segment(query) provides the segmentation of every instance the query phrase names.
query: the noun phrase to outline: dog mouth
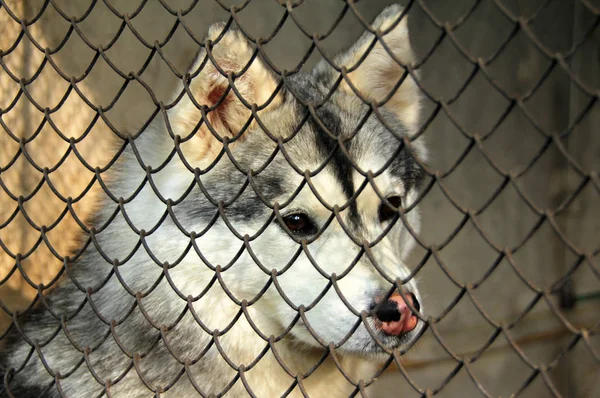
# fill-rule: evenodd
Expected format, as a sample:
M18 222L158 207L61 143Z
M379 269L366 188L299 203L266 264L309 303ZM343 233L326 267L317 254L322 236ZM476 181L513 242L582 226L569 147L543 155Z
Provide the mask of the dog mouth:
M372 312L375 328L382 331L386 335L400 337L409 333L415 329L419 322L419 317L414 313L420 311L420 305L416 297L413 293L407 293L403 296L397 292L390 296L387 300L384 300L373 306Z
M367 350L377 353L383 353L392 350L405 347L408 348L419 338L425 323L415 313L420 312L421 306L414 293L408 292L403 295L396 292L387 299L372 305L370 309L370 313L369 332L372 342Z
M421 307L416 295L411 292L398 293L394 292L391 296L384 300L380 297L375 300L366 313L366 318L356 319L357 323L348 334L339 335L337 339L332 339L331 343L338 349L349 354L371 357L372 356L389 355L398 348L403 355L421 336L426 326L425 322L416 314L420 314ZM308 333L314 338L315 334L321 337L311 324L310 328L301 317L295 326L301 329L309 329ZM322 342L317 344L325 349Z

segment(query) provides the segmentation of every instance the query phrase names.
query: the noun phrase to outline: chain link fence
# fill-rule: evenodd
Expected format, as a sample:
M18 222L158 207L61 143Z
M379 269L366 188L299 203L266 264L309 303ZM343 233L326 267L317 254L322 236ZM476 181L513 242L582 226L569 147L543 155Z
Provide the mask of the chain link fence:
M158 243L151 236L169 216L177 219L177 200L163 201L166 207L144 219L114 221L114 228L130 228L139 240L130 248L125 240L103 255L107 271L99 277L77 275L78 264L92 251L103 252L95 234L112 226L114 216L104 216L98 203L108 203L126 215L129 202L107 188L126 149L152 128L152 122L183 98L173 98L174 87L191 76L185 74L200 49L207 48L208 59L192 76L200 76L213 59L206 37L212 23L226 20L223 33L233 29L252 43L253 55L243 73L259 58L275 77L274 92L292 90L294 77L310 70L321 60L335 66L338 84L348 80L347 71L336 66L335 55L355 42L390 1L247 0L243 1L118 1L0 0L0 345L8 345L15 335L23 335L30 349L22 358L24 365L2 370L5 396L12 396L10 379L35 361L43 362L40 396L90 396L69 381L86 375L95 383L94 396L128 396L118 383L133 376L142 381L149 396L179 396L177 388L188 379L197 395L260 396L252 389L252 369L269 360L279 365L272 378L289 377L289 388L276 395L343 396L526 396L599 397L597 378L600 368L600 175L600 113L597 102L600 92L600 3L590 0L540 0L406 1L399 19L407 21L416 60L407 68L398 87L413 78L423 100L422 116L402 148L412 153L412 143L423 139L429 152L418 197L395 217L397 222L407 226L417 243L407 262L420 285L425 327L415 346L390 350L378 367L364 379L355 378L335 345L322 340L322 350L309 370L293 373L294 358L280 358L277 348L297 323L319 339L307 316L314 305L298 306L286 299L296 315L289 327L270 336L252 322L251 309L270 289L286 295L279 281L287 268L272 261L293 264L294 258L255 253L252 261L270 280L263 289L243 301L230 291L227 272L241 255L224 262L204 257L209 248L192 243L216 225L216 219L206 224L205 232L180 226L190 245L185 249L215 274L204 291L182 292L173 281L182 253L169 254L169 261L151 255L153 282L147 286L120 276L119 270L140 252L151 253ZM195 305L209 299L214 285L221 286L237 313L227 325L214 328L194 312ZM101 301L101 288L87 288L117 282L133 305L121 318L104 319L92 303ZM244 343L227 341L227 333L247 318L253 333L264 341L264 350L245 363L227 348ZM188 349L196 356L191 360L169 348L169 335L187 321L196 323L208 341ZM146 319L154 332L146 349L132 352L119 330L135 317ZM195 383L192 374L207 356L220 356L227 381L213 392L210 379ZM88 327L104 331L100 342L84 343L86 337L69 334L69 324L87 310L98 318ZM118 376L103 376L93 351L113 343L113 355L125 358ZM153 290L170 289L178 310L168 315L150 309ZM53 293L62 282L72 286L76 311L57 313ZM242 192L250 185L272 213L271 222L283 221L278 207L261 195L251 172L242 190L229 205L246 203ZM329 371L343 376L345 388L332 384L310 391L310 378ZM56 326L50 334L35 336L35 310L44 307ZM331 291L347 303L335 276L323 271L318 261L312 261L328 283L316 303ZM79 353L68 369L53 369L52 349ZM317 111L326 101L313 100L299 127L313 122L327 130ZM243 249L251 253L255 235L235 232L240 223L225 221ZM143 177L138 186L127 187L122 196L145 196L153 180ZM195 108L199 124L228 100L224 91L212 109ZM210 197L210 187L202 187L205 171L192 170L199 190L186 194ZM243 75L220 70L236 96L244 97L235 84ZM413 231L408 215L419 204L421 232ZM152 378L149 360L160 361L167 376ZM227 220L227 206L215 200L211 212ZM246 103L243 110L259 121L262 109ZM331 220L339 219L342 210L324 204ZM223 156L237 158L232 144L225 140ZM368 98L366 116L380 113ZM319 177L317 172L303 175L304 185ZM186 154L177 139L172 154ZM311 257L306 240L296 248Z

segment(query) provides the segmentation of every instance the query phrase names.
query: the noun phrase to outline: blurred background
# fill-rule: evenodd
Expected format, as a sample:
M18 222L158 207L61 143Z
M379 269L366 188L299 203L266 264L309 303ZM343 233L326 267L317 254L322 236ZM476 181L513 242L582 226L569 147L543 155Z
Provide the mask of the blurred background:
M412 266L424 263L419 276L432 326L417 345L405 356L404 371L417 388L442 397L527 396L600 397L600 163L600 1L589 0L406 0L412 42L419 59L425 106L423 118L424 136L431 152L430 169L437 173L422 201L422 240L427 246L414 251ZM369 22L392 0L341 1L337 0L295 0L290 15L283 0L249 0L161 1L2 0L0 10L0 331L9 326L11 311L25 309L37 295L36 285L50 283L63 265L51 252L64 256L77 247L81 228L56 193L73 199L72 210L84 221L93 213L98 190L93 173L78 158L102 170L116 153L116 132L136 133L156 108L147 87L158 101L169 98L177 78L173 70L184 73L211 23L229 19L233 10L247 34L268 40L263 49L279 70L311 69L322 57L317 49L301 64L313 41L302 32L326 34L343 14L341 21L319 45L330 56L353 43L364 30L353 8ZM373 397L421 396L395 367L391 367L368 390ZM78 92L104 110L101 117L82 99Z

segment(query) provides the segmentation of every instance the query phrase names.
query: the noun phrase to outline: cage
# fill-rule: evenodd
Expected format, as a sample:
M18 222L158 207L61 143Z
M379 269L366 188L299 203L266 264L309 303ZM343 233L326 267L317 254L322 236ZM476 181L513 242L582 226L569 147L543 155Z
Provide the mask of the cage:
M597 376L600 366L600 262L600 176L600 135L593 132L599 122L600 4L594 1L530 0L403 1L400 19L406 21L416 59L401 79L415 79L423 107L414 134L424 140L429 154L417 202L421 217L418 243L407 261L420 285L425 328L418 341L405 352L388 355L376 372L362 381L348 377L349 396L530 396L599 397ZM391 0L215 0L207 1L37 0L0 2L0 304L1 346L9 344L11 333L25 334L18 322L36 307L46 307L57 285L70 278L82 247L92 247L96 231L91 226L101 197L107 196L104 185L132 137L144 133L150 123L173 100L173 88L180 82L200 49L205 48L208 29L216 21L226 21L225 28L240 31L277 80L277 89L286 89L289 79L327 61L356 41ZM73 386L62 392L70 376L52 372L52 364L46 365L47 391L68 396L91 396ZM240 384L252 396L256 396L243 377L246 368L231 362L232 381L219 395ZM30 337L30 358L43 357L52 338ZM98 396L109 395L120 380L96 380ZM147 396L168 396L170 383L161 386L147 382ZM310 395L302 387L302 377L290 378L289 394ZM77 372L94 372L83 345ZM61 333L68 329L69 314L53 314ZM92 302L93 294L81 285L79 303ZM144 374L130 354L130 374ZM16 370L3 369L5 387ZM316 395L336 396L323 386ZM186 377L188 366L182 362L179 377ZM210 395L200 384L194 390L200 395ZM344 375L343 363L337 361L338 372ZM161 279L167 274L156 262ZM166 341L160 325L155 332ZM266 337L267 348L276 345ZM103 327L113 330L109 319ZM341 83L345 72L337 71ZM233 81L240 76L224 76Z

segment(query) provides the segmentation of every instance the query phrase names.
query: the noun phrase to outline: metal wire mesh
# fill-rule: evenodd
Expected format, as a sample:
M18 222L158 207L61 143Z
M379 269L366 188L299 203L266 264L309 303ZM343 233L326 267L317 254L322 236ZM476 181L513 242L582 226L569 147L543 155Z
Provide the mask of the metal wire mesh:
M414 158L427 177L415 202L394 215L394 222L402 223L418 243L415 265L409 278L390 280L408 302L403 283L435 266L455 290L437 312L416 315L428 326L420 332L449 359L451 368L433 381L414 378L410 363L404 363L400 355L413 353L413 347L389 349L374 332L371 336L387 355L382 365L366 379L355 379L336 352L371 314L353 309L337 284L365 256L382 275L386 275L371 250L379 241L361 242L345 224L341 215L368 185L376 187L377 174L362 172L365 182L344 206L330 206L314 186L313 179L325 168L337 150L352 158L318 113L331 95L315 102L294 96L307 112L289 140L311 119L337 143L324 165L312 171L301 170L285 152L285 141L261 124L261 114L282 90L294 93L292 80L318 55L338 73L330 94L346 81L360 98L348 75L354 70L341 67L328 49L327 40L339 30L345 18L353 17L360 29L374 33L373 46L379 43L388 51L383 32L372 28L363 2L340 1L321 34L307 29L300 15L305 2L277 1L278 14L269 33L259 38L240 16L257 1L248 0L231 5L215 0L210 6L220 9L226 21L221 35L211 42L193 26L206 17L197 15L206 5L196 0L177 7L163 0L124 5L107 0L67 5L51 0L33 5L0 1L4 28L0 27L0 66L2 70L0 186L2 190L0 305L10 325L0 340L5 342L20 334L30 347L26 360L41 359L48 380L37 394L64 394L60 386L83 371L92 375L101 396L110 395L126 375L137 375L151 396L167 395L179 381L188 378L194 390L201 396L235 394L238 385L255 397L247 375L267 356L272 355L291 381L284 394L309 395L303 383L331 361L350 386L347 396L369 396L379 378L392 373L399 376L416 396L443 394L462 371L478 394L494 396L476 369L501 336L524 365L523 378L505 394L522 395L539 382L548 396L576 396L556 381L556 370L574 350L583 348L588 362L597 372L600 362L597 341L599 322L597 305L585 321L571 319L568 310L577 300L572 280L585 268L588 287L600 287L599 247L592 227L590 245L573 238L570 210L582 195L590 209L580 218L594 218L600 185L596 162L579 158L578 145L597 145L597 138L568 143L580 127L597 115L598 82L578 74L581 51L598 32L600 8L588 0L577 1L577 12L585 16L575 20L572 41L559 52L547 45L534 24L556 1L543 1L519 15L507 2L477 0L462 8L452 23L444 22L429 1L408 1L399 17L399 21L416 12L438 30L413 65L400 64L406 70L396 88L413 79L427 102L425 116L410 137L402 137L400 149L413 154L413 143L433 131L441 118L461 136L465 146L441 169ZM170 99L174 82L183 80L186 93L191 95L189 83L211 62L230 87L213 106L196 103L198 116L222 144L222 151L213 163L202 169L187 165L196 186L217 212L202 232L177 224L178 231L190 240L185 250L168 263L152 254L151 236L168 217L177 221L177 205L198 192L188 191L178 200L165 199L152 180L177 155L185 162L184 139L169 131L175 145L163 162L149 169L138 154L145 175L130 197L119 197L105 185L122 156L151 125L153 120L178 104L185 93ZM247 170L229 147L245 134L246 124L231 138L223 138L210 125L210 113L226 102L232 91L303 180L292 196L307 186L330 213L325 225L311 239L297 239L298 251L286 265L274 270L261 262L259 252L251 257L269 281L250 299L239 299L228 287L225 275L243 252L253 253L252 246L271 222L283 223L282 207L261 192L257 178L263 170ZM543 361L534 361L524 348L519 326L543 302L560 324L564 343ZM335 292L359 319L350 332L337 344L322 339L306 315L329 292ZM329 274L310 254L309 244L320 237L334 221L361 250L345 272ZM489 147L506 122L517 113L539 138L517 169L506 165ZM413 230L406 214L437 191L458 214L434 245ZM519 287L529 293L514 317L498 317L476 294L492 277L507 270L523 283ZM495 66L518 36L544 61L525 89L513 81L514 90L495 76ZM296 305L278 281L301 254L305 256L329 283L310 305ZM527 105L558 72L574 92L567 122L556 129ZM488 326L477 348L466 354L449 343L442 325L468 300ZM484 7L493 8L510 28L483 57L464 44L461 30ZM457 113L456 105L477 79L483 79L500 98L497 111L483 127L469 128ZM478 265L478 278L465 277L444 254L467 227L492 250L490 265ZM293 372L276 347L300 323L324 349L312 367L303 373ZM468 66L449 95L439 95L428 84L428 74L417 75L448 44ZM485 221L491 209L510 188L515 192L507 202L525 204L533 216L518 239L504 239L489 228L499 220ZM454 191L450 180L474 153L481 157L498 179L479 202ZM253 321L249 309L273 288L297 315L279 335L267 335ZM523 183L550 155L570 177L568 187L546 205ZM227 264L213 264L195 240L222 219L241 244L240 253ZM259 57L278 79L273 95L259 107L245 100L236 83ZM228 218L227 208L240 201L249 186L272 215L254 234L242 234ZM193 308L217 284L240 309L228 326L214 331ZM211 49L233 28L254 45L248 64L237 74L221 68ZM265 343L260 355L243 365L230 358L222 342L242 317ZM215 273L204 291L190 295L178 289L170 275L191 251ZM236 196L220 202L202 180L224 156L230 159L245 181ZM210 339L194 359L186 359L169 344L168 335L187 314ZM210 393L189 374L210 350L216 351L233 373L223 389ZM118 213L139 239L132 251L117 260L99 245L95 235L109 228ZM291 23L310 44L288 71L271 60L269 47ZM117 319L105 319L94 303L94 295L114 275L135 304ZM150 290L136 291L121 277L118 270L140 250L147 252L160 272ZM127 206L144 189L151 189L166 207L155 226L144 231L127 217ZM131 353L117 331L138 308L156 334L144 353ZM88 305L107 332L96 346L81 345L69 332L68 322ZM120 376L109 380L96 371L92 352L111 338L130 361ZM90 249L98 251L113 270L92 290L71 276ZM80 357L68 374L57 372L45 359L45 350L62 330ZM167 286L185 305L174 318L156 319L143 303L157 286ZM541 269L528 270L520 254L538 236L548 240L537 246L558 257L562 268L550 276L540 275ZM175 376L157 383L146 375L140 361L161 345L174 361ZM81 304L75 313L63 314L52 311L52 292L62 280L71 280ZM57 322L56 332L43 338L30 336L21 325L32 321L28 314L41 307ZM166 34L151 41L153 26L136 24L148 11L170 16ZM101 195L117 206L112 216L96 222L88 222ZM124 54L131 45L143 49L133 72L111 53ZM118 21L100 41L90 39L90 20L96 22ZM385 121L378 104L361 97L370 110L357 123L355 135L372 114ZM197 72L185 72L198 46L208 55ZM5 394L12 397L10 381L23 368L3 369ZM81 58L75 64L55 59L64 52ZM430 209L424 216L424 227L439 216ZM168 47L183 37L189 42L186 46ZM57 29L50 20L61 20L63 28ZM379 200L386 202L385 194L378 192ZM513 304L498 301L500 307Z

